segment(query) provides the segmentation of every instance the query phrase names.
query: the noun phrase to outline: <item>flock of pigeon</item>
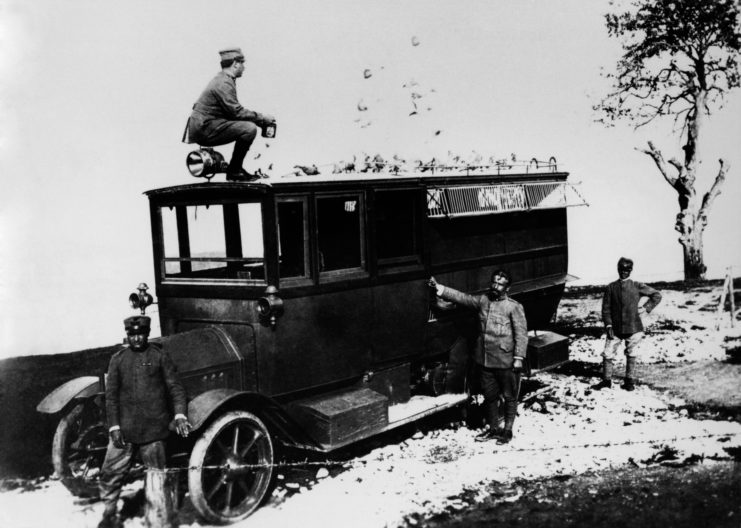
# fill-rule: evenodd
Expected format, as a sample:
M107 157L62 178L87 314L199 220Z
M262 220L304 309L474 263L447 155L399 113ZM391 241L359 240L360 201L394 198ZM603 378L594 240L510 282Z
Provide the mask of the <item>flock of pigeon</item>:
M443 159L434 157L427 161L419 159L406 160L396 155L385 157L380 154L371 155L366 153L356 154L349 160L317 166L316 164L306 165L295 165L294 170L282 177L301 176L314 176L328 174L348 174L387 173L393 175L426 173L433 174L450 173L468 173L505 172L518 169L524 172L543 169L556 170L556 162L554 157L547 161L543 161L532 158L528 160L518 159L515 153L505 158L498 158L493 155L486 156L473 150L469 155L463 156L449 151Z
M406 90L411 104L408 116L416 116L423 110L428 112L432 110L431 104L423 105L421 100L437 91L433 88L425 90L414 78L402 83L402 88ZM370 126L373 122L364 114L369 111L369 106L364 97L357 102L358 117L354 120L362 129ZM370 68L365 68L363 72L363 78L367 80L373 77L375 72ZM418 37L412 36L411 43L413 47L419 46L420 42ZM434 135L439 135L442 131L436 130ZM382 65L379 70L385 70ZM380 99L375 102L381 102Z
M556 170L555 159L544 161L534 159L520 159L514 154L505 157L490 155L485 155L475 151L462 155L448 151L444 157L434 157L425 161L420 159L405 159L396 154L389 155L361 153L353 155L350 159L322 165L312 164L293 165L293 170L279 177L316 176L335 174L355 174L382 173L394 175L427 173L431 175L445 173L449 174L472 173L499 173L518 169L527 172L537 169ZM413 118L423 112L431 112L433 108L430 100L437 91L433 88L426 89L414 78L401 83L401 88L406 91L410 103L408 117ZM358 117L353 121L363 128L370 126L372 122L368 115L373 112L373 104L383 102L377 98L372 105L368 103L371 97L360 98L357 104ZM364 68L362 74L364 80L373 79L375 73L372 68ZM413 36L410 43L415 48L421 44L418 36ZM435 129L431 132L434 138L443 132L439 129ZM259 168L257 176L268 177ZM273 168L271 163L266 170L271 172ZM381 65L376 72L386 69ZM255 160L261 155L257 153Z

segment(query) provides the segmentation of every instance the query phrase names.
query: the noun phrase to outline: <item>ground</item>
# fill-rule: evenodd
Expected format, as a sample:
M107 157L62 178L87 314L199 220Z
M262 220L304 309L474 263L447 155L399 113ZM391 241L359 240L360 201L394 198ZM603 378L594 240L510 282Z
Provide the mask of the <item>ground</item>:
M659 286L665 301L645 319L648 333L641 347L640 384L635 392L625 392L617 383L611 390L595 391L603 342L599 317L599 292L591 288L568 291L557 313L556 330L570 337L572 363L550 372L540 372L524 382L514 441L506 447L473 441L477 431L467 428L454 411L370 440L336 454L330 459L288 454L278 469L277 484L268 502L251 517L235 526L353 526L364 527L425 526L488 526L497 523L515 526L739 526L741 522L741 472L738 461L741 445L741 366L736 359L741 346L741 320L732 327L728 311L718 317L719 287L708 284L685 288L668 285ZM102 505L74 500L58 481L45 477L33 480L7 480L0 485L0 526L36 528L54 522L55 527L95 527ZM127 528L143 527L133 486L127 493ZM178 517L181 526L201 526L186 498Z

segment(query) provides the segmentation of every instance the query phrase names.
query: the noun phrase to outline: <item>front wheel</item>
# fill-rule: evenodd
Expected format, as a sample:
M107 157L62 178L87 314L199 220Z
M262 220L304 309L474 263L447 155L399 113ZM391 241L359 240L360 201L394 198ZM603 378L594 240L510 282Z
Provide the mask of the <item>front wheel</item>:
M205 520L219 524L226 524L246 518L261 504L272 484L274 454L272 441L268 430L259 418L247 411L229 411L214 421L196 442L190 457L188 480L191 502Z
M73 495L81 497L98 497L98 479L107 448L108 434L99 409L92 403L80 403L72 408L59 422L53 439L52 456L53 467L57 476Z

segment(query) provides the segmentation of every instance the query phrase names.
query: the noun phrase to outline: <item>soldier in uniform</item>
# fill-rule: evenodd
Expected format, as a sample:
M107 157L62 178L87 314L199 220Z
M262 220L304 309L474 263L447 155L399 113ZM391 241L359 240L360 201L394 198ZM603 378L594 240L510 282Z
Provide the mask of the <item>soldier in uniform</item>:
M511 279L509 272L500 269L493 272L488 292L477 296L469 295L437 283L433 276L428 282L429 286L435 289L437 296L477 311L480 325L480 329L474 352L474 359L480 368L482 389L487 410L487 419L489 427L476 438L477 442L496 439L498 444L508 443L512 438L514 421L516 416L520 377L527 348L527 323L522 306L507 295ZM501 394L504 398L505 406L505 429L499 429L499 400Z
M105 503L104 514L98 528L110 528L122 525L117 513L117 503L123 482L131 466L134 455L137 451L146 467L165 469L165 440L169 434L170 408L174 411L174 427L178 434L184 437L188 435L190 428L186 415L186 394L177 374L176 368L167 352L160 345L149 343L150 318L145 316L134 316L124 320L129 346L116 353L110 360L106 383L106 409L110 438L100 476L100 495Z
M222 70L209 83L193 106L193 110L187 124L184 140L204 146L217 146L235 142L233 153L227 169L226 178L230 181L248 181L255 178L242 168L243 161L257 134L258 127L263 127L276 121L273 116L246 109L238 101L236 91L236 79L243 75L245 58L240 48L220 50Z
M602 318L606 328L606 342L603 354L603 380L593 388L599 390L613 386L611 379L613 368L613 363L619 346L624 340L626 360L625 379L622 388L631 392L635 387L635 370L637 345L642 339L644 330L639 311L645 310L649 314L660 302L662 297L659 292L643 283L634 281L629 278L633 268L633 262L630 258L621 257L618 262L617 267L619 279L609 284L604 293L602 307ZM639 309L639 301L644 297L649 298Z

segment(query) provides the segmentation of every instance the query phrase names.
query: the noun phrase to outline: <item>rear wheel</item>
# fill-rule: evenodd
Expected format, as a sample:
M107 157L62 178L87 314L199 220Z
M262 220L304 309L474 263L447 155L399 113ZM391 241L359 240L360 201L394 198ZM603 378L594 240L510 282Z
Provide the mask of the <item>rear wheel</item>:
M105 456L108 439L107 431L98 407L91 403L82 403L75 406L60 420L53 439L52 460L55 473L73 495L81 497L97 497L99 473Z
M253 414L245 411L229 411L213 422L196 442L190 457L188 478L191 501L199 513L209 522L224 524L247 518L261 503L272 486L274 453L271 437L263 422Z

